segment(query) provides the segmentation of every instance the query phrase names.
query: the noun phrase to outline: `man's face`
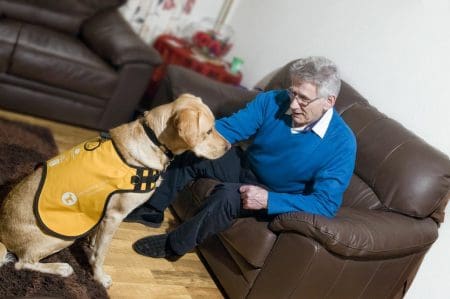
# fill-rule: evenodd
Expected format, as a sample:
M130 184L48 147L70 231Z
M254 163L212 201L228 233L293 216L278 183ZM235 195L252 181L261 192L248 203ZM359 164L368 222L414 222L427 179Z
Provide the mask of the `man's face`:
M294 80L290 89L291 102L290 107L292 114L293 127L301 127L317 121L324 113L334 105L335 97L331 96L327 98L318 96L317 87L313 84L308 82L296 81Z

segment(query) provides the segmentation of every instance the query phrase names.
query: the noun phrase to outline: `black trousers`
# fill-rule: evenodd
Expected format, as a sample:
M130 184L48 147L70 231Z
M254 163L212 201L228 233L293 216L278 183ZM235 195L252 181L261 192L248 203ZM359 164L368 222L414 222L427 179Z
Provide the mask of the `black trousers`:
M182 255L191 250L210 236L226 229L231 226L233 220L239 217L255 216L266 218L266 210L247 210L242 208L239 189L242 184L249 184L260 185L255 176L247 166L244 152L239 147L233 147L221 158L214 160L208 160L196 157L193 153L187 152L177 157L173 160L163 176L163 181L146 204L149 204L155 208L162 211L176 198L176 193L184 188L187 183L196 178L211 178L219 180L221 184L217 185L208 198L204 201L197 214L180 225L167 236L172 248L177 254Z

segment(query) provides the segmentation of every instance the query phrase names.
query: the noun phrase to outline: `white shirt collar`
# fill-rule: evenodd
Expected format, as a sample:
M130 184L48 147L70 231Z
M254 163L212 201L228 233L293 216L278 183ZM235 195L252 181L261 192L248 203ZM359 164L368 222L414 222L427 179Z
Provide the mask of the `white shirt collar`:
M312 128L309 128L308 125L300 127L291 128L291 133L293 134L297 134L306 130L310 129L323 139L325 135L331 121L333 114L333 108L331 108L314 124ZM289 108L286 113L290 115L293 112L291 112L290 108Z

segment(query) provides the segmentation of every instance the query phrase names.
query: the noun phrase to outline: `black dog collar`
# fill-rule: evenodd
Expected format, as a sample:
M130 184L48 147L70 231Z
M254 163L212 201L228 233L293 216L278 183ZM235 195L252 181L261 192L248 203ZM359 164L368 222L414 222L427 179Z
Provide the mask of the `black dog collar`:
M174 156L174 155L164 144L160 143L156 136L154 132L148 125L145 121L146 120L142 120L142 125L146 133L146 134L153 143L158 146L169 159L169 160L173 160Z

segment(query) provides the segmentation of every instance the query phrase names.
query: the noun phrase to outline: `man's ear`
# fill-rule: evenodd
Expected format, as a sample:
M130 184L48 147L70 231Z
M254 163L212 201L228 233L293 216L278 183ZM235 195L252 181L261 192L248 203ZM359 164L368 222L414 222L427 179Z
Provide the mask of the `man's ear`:
M324 105L325 110L328 110L332 108L333 107L334 107L336 101L336 97L334 96L328 96L327 100L326 98L325 107Z
M199 112L195 110L191 109L183 109L176 113L174 119L174 125L177 130L179 137L191 148L195 147L198 142L199 135L198 130L199 132Z

